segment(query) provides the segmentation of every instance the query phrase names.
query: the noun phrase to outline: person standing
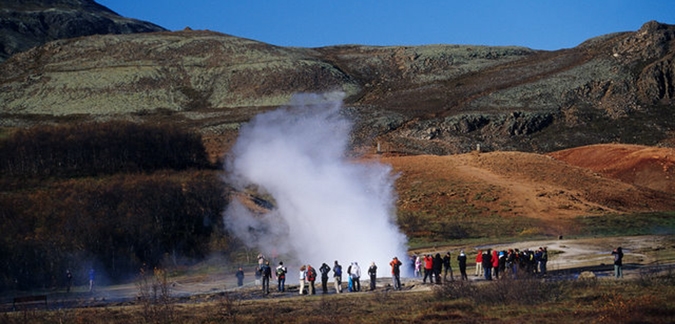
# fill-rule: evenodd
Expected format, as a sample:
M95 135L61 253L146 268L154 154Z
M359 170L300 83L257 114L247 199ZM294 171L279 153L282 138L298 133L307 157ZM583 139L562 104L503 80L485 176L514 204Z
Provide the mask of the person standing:
M435 279L436 284L442 284L441 279L442 265L443 261L441 256L440 253L436 253L436 254L433 259L432 263L433 271Z
M261 268L262 284L262 289L264 294L269 294L269 287L270 281L272 274L271 268L269 265L269 261L265 261Z
M621 247L617 247L614 251L613 249L612 255L614 256L614 266L615 278L623 278L622 267L622 260L624 255Z
M423 284L426 283L427 276L429 278L429 282L433 284L433 257L429 254L428 254L424 256L424 273Z
M352 273L353 261L348 267L347 271L348 275L348 291L350 292L354 291L353 281L352 277Z
M361 272L360 267L357 262L354 262L352 266L351 273L351 275L353 283L353 290L357 292L359 292L361 287L360 284L360 280Z
M452 272L451 261L451 255L449 250L443 258L443 262L444 272L443 281L446 282L447 280L447 276L448 272L450 272L451 280L454 281L453 270Z
M256 266L255 273L255 285L259 285L261 284L262 272L262 265L258 265L260 266Z
M303 265L300 267L299 274L299 283L300 287L299 288L299 294L302 295L304 294L304 290L306 275L306 267L307 266Z
M66 270L66 283L67 293L69 293L71 289L73 280L72 272L71 274L70 270Z
M255 273L255 284L257 285L261 284L262 272L262 268L265 262L265 258L264 258L263 254L258 254L257 258L258 264Z
M420 256L418 255L416 256L415 257L415 264L414 273L414 277L421 277L421 270L422 260Z
M320 270L321 274L322 288L323 294L326 294L328 292L327 288L327 284L329 275L331 268L325 263L323 263L319 270Z
M458 261L461 278L461 280L468 280L468 277L466 271L467 261L467 257L463 249L462 251L461 249L460 253L457 258Z
M492 268L493 275L495 279L499 279L499 260L498 251L493 249L491 258Z
M339 261L335 260L333 270L334 277L334 281L336 292L337 293L341 293L342 291L342 281L341 283L342 277L342 266L337 262Z
M279 264L275 271L278 283L278 291L280 292L284 292L285 290L285 277L287 272L287 268L283 265L283 262L279 262Z
M240 266L239 268L235 275L236 275L237 279L237 283L238 287L239 287L243 286L244 274L244 272L242 268Z
M315 269L312 266L308 264L307 267L307 280L309 283L309 290L308 294L313 295L315 294L315 282L317 274Z
M490 249L489 249L485 251L484 250L482 257L482 266L484 274L484 278L487 280L492 280L491 274L492 264Z
M483 274L482 263L482 250L477 250L477 253L475 261L476 261L476 267L475 276L480 276Z
M417 256L414 254L413 254L409 256L410 267L411 273L415 274L414 273L416 268L416 262Z
M548 258L547 247L540 248L541 250L541 255L539 260L540 272L542 276L546 276L547 274L547 264Z
M370 289L371 291L375 290L376 286L377 267L375 263L373 261L368 269L368 273L370 280Z
M400 290L401 288L400 275L400 267L402 264L400 260L399 261L397 257L394 257L390 263L392 274L392 283L395 290Z
M92 266L89 271L89 292L93 292L94 288L95 280L95 275L96 277L95 271Z

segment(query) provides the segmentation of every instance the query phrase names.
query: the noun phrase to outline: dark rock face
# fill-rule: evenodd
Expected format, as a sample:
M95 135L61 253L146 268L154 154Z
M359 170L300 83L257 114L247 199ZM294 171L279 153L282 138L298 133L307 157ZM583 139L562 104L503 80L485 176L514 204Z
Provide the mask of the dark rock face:
M54 40L101 34L123 34L162 31L166 29L151 23L125 18L91 0L5 0L0 3L0 62L5 60L12 55Z

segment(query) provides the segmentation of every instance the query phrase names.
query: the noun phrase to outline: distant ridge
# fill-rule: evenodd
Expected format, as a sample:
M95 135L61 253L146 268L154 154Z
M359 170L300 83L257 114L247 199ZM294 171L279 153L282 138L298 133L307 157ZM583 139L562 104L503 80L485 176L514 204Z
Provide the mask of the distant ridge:
M63 39L100 34L122 34L161 31L166 29L151 23L122 17L113 11L91 0L2 0L0 4L0 63L12 55L57 39Z

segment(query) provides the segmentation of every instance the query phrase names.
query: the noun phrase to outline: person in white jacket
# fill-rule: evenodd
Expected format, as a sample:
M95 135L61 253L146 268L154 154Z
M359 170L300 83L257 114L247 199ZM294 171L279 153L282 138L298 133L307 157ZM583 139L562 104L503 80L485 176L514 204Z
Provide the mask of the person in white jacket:
M300 283L299 294L302 295L303 295L305 283L306 273L306 267L307 266L303 265L300 267L299 276L299 285Z
M353 287L354 291L360 291L360 279L361 273L360 268L357 262L353 262L351 271L351 275L353 282Z

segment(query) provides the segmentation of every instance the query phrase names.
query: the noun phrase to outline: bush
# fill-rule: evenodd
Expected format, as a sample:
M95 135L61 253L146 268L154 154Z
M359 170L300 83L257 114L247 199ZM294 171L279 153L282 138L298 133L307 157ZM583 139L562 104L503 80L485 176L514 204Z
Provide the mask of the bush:
M0 141L0 173L10 177L33 178L58 177L62 178L105 175L123 172L148 172L165 169L182 170L190 168L204 168L209 166L206 153L199 135L166 126L153 126L122 122L109 122L105 123L93 123L71 126L41 126L19 131Z

